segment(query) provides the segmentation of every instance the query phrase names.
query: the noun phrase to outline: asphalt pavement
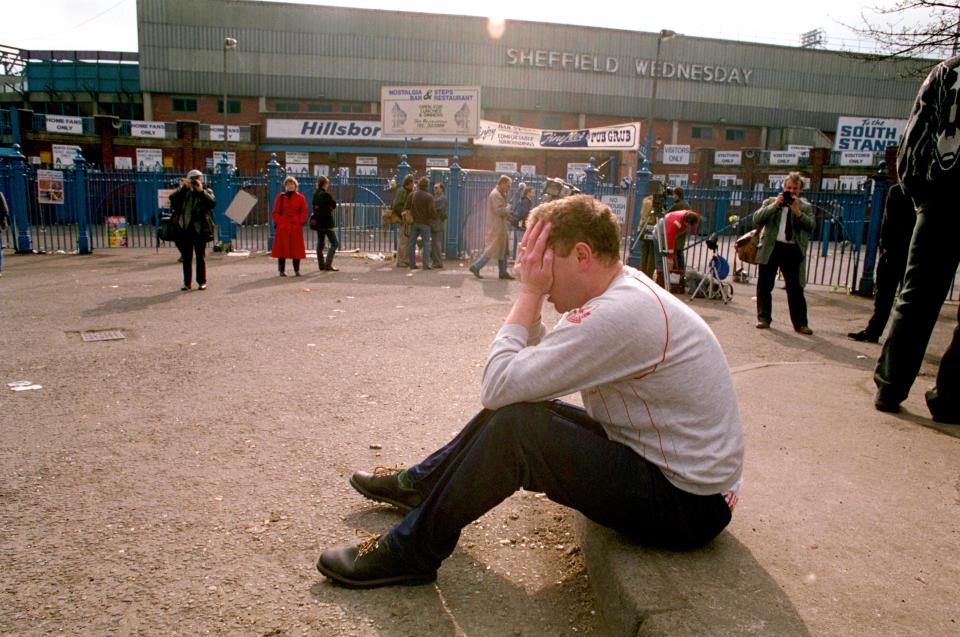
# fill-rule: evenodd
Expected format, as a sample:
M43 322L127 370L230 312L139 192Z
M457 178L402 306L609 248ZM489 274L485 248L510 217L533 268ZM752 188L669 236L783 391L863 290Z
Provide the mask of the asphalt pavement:
M845 334L864 327L872 301L814 285L806 289L812 337L790 330L784 290L775 289L773 329L756 331L753 286L735 283L731 304L698 299L690 303L718 335L733 372L747 440L744 484L731 527L702 551L676 553L646 549L581 519L576 526L598 607L612 635L960 635L960 427L933 424L922 400L955 324L956 304L944 306L921 375L899 415L874 410L872 372L879 345L849 341ZM277 280L273 261L264 256L210 256L208 291L181 293L174 251L103 250L91 257L69 255L7 256L0 291L7 321L2 342L7 352L6 379L48 379L44 390L69 399L69 382L56 380L58 360L78 367L128 356L134 346L157 354L175 351L194 367L202 360L221 362L219 394L178 415L214 432L227 425L251 429L255 422L270 423L266 431L243 434L259 445L257 471L274 470L263 458L299 462L293 495L301 499L309 472L334 471L336 497L285 503L298 535L310 538L309 507L322 512L321 543L350 540L350 531L337 522L344 508L366 506L345 487L344 473L372 462L391 461L429 451L480 405L475 388L487 346L510 306L518 285L489 277L477 282L462 263L448 261L444 271L409 274L359 254L339 255L340 273L319 273L305 265L306 277ZM44 452L33 431L15 429L11 420L5 457L20 464ZM265 412L243 381L255 374L276 379L269 387L291 401L279 413ZM338 612L329 625L347 626L364 609L357 600L387 597L335 597L323 587L313 595ZM88 397L84 410L107 422L113 409L135 410L137 397L105 392L102 413ZM110 328L127 330L128 345L79 345L79 332ZM164 334L164 321L175 315L179 331L205 315L222 335ZM336 394L311 390L302 370L316 368L337 373ZM303 558L321 547L310 546L290 556L297 587L316 580ZM322 432L341 421L354 429L352 446L333 448ZM279 600L270 611L237 626L269 629L263 617L290 618ZM150 387L140 378L97 377L96 386ZM49 442L70 434L70 420L51 409L44 417L58 424ZM303 387L320 410L318 426L305 416ZM528 557L510 553L503 568L521 572ZM84 296L82 312L57 302L69 293ZM5 414L22 414L12 392L4 387ZM10 516L7 531L27 538L20 516ZM474 573L468 557L440 571ZM359 629L341 634L406 634L402 630L374 629ZM280 499L285 490L279 465L271 485ZM528 601L521 589L506 596L521 607ZM411 609L407 630L423 629ZM397 618L368 611L385 626ZM421 598L397 592L413 609ZM497 634L497 623L472 634ZM10 480L27 479L8 466ZM497 619L476 613L477 624ZM696 400L697 378L691 381L691 399ZM395 421L397 431L388 435L383 428Z

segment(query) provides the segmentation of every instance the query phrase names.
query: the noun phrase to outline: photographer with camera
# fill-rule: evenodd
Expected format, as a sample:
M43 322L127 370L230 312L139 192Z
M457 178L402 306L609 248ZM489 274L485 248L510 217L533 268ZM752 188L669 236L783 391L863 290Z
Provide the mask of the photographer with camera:
M183 269L183 283L181 291L191 290L192 262L196 255L196 281L200 290L206 289L205 244L214 238L214 224L212 212L216 202L213 192L203 186L203 173L195 169L189 171L185 178L180 178L180 187L169 196L172 218L180 229L176 244L181 254Z
M799 172L791 172L783 183L783 190L775 197L766 199L753 215L754 224L763 228L757 253L759 268L757 284L757 329L766 329L770 327L772 316L772 293L778 269L785 281L790 318L794 329L799 334L812 335L812 330L808 327L807 310L803 289L805 282L805 256L810 234L816 227L811 204L800 196L803 185Z

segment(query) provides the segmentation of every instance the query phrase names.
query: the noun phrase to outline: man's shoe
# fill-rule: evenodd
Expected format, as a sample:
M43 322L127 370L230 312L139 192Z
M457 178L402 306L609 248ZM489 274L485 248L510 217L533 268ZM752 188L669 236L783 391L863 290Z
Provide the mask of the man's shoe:
M393 505L405 513L417 507L422 502L422 498L416 490L403 487L399 482L400 467L377 467L373 473L359 471L354 473L349 480L352 487L366 497L377 502Z
M511 275L508 273L503 273L499 275L499 279L502 280L515 280L515 277Z
M205 283L201 284L198 287L199 290L206 290L207 288L207 284Z
M900 411L900 402L895 402L882 396L880 392L877 392L874 401L875 408L879 411L889 413L896 413Z
M331 265L329 266L325 266L324 269L328 271L336 272L340 270L339 269Z
M795 328L795 332L805 335L812 335L813 333L812 329L805 325Z
M413 265L408 268L411 270L416 270L420 269L420 267L415 265Z
M932 388L925 393L926 402L932 418L936 422L944 424L960 424L960 414L955 411L955 405L953 412L948 408L940 397L936 388Z
M468 268L470 271L476 278L481 279L483 278L481 274L480 273L480 269L472 265Z
M281 271L279 273L280 278L281 277L285 277L287 276L285 272Z
M354 588L372 588L393 585L419 585L435 582L437 571L412 572L391 552L385 541L380 541L380 536L371 536L356 546L345 546L324 550L317 563L317 570L330 579L344 586Z
M182 290L180 291L188 291L191 289L191 285L189 284L183 284L180 289Z
M758 329L769 329L770 327L770 321L760 320L756 323L755 327Z
M860 330L862 331L848 333L847 337L855 341L861 342L878 343L880 337L875 337L871 335L865 330Z

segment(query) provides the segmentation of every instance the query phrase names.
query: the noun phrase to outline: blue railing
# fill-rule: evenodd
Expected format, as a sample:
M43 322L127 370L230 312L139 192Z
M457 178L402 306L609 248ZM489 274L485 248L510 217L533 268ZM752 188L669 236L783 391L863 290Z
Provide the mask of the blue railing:
M82 171L63 171L63 203L40 203L36 170L21 161L16 164L0 162L0 188L6 193L19 192L26 212L21 229L15 216L11 228L4 233L4 245L9 250L26 236L31 249L40 252L75 252L81 245L96 249L118 246L116 226L124 226L126 247L157 247L156 226L159 210L167 204L164 191L176 188L182 173L99 170L85 165ZM816 220L807 259L807 279L809 283L847 289L857 287L869 222L870 192L859 190L803 193L813 206ZM382 223L381 210L392 202L393 194L385 177L334 177L328 191L338 202L337 221L342 250L388 255L396 248L397 227ZM686 199L704 217L696 235L687 242L687 266L704 272L711 255L704 240L714 232L718 238L718 253L734 263L733 240L752 226L752 214L766 197L775 196L776 190L749 188L686 188ZM474 257L483 249L486 230L486 198L497 183L499 172L466 170L457 171L459 185L454 189L454 171L436 168L429 173L431 183L443 182L448 192L459 192L445 233L448 258ZM241 224L231 223L223 228L234 249L262 252L270 250L272 196L280 191L284 172L276 166L270 170L224 174L208 171L206 179L221 195L217 210L224 210L240 188L255 196L255 207ZM628 257L637 189L604 183L583 184L596 198L623 197L609 202L617 204L623 219L623 257ZM523 182L535 188L535 201L542 200L544 176L523 177ZM315 180L311 177L302 179L300 190L310 203L315 190ZM519 198L519 174L506 198L513 203ZM309 250L316 246L316 233L303 229ZM755 266L743 265L746 276L755 275Z

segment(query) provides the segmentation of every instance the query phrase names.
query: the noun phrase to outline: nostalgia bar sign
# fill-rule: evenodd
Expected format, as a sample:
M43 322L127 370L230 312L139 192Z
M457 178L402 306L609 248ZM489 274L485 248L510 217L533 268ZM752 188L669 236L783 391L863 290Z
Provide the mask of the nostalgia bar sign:
M386 137L442 136L447 137L477 136L481 101L480 86L386 86L381 88L381 115L382 135Z

